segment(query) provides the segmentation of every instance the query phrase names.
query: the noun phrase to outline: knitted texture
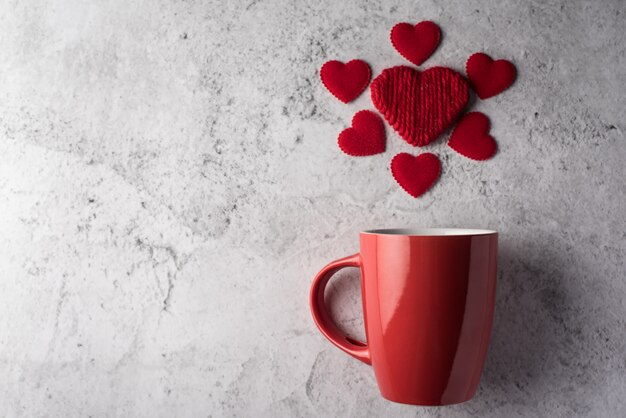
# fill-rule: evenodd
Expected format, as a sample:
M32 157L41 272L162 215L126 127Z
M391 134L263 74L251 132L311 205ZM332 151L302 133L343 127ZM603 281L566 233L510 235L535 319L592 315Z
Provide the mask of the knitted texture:
M385 128L382 120L375 112L367 110L361 110L354 115L352 119L352 126L344 130L339 134L338 141L338 145L341 150L347 154L353 156L365 156L374 155L385 151Z
M466 63L466 73L479 97L485 99L495 96L510 87L516 78L516 70L514 65L510 62L506 60L493 60L487 55L483 53L475 53L470 57Z
M440 29L436 24L430 21L422 21L414 26L408 23L398 23L391 29L390 38L392 44L399 54L409 61L418 66L428 59L436 49L440 41Z
M345 103L349 103L355 99L366 89L371 77L371 73L369 65L365 62L361 60L352 60L345 64L339 61L332 60L325 63L320 70L320 77L323 84L336 98Z
M473 112L465 115L455 128L448 143L449 146L460 154L471 159L479 161L489 159L496 153L497 147L496 143L493 137L489 135L490 122L487 116L479 112Z
M391 160L391 171L393 176L398 183L407 193L415 198L420 196L432 187L439 177L441 169L441 165L437 156L431 153L424 153L416 157L407 153L399 153Z
M400 136L410 144L416 146L425 146L438 137L454 120L467 104L469 98L468 85L464 78L452 69L441 67L433 67L421 73L413 68L405 66L398 66L385 69L371 84L371 95L373 104Z

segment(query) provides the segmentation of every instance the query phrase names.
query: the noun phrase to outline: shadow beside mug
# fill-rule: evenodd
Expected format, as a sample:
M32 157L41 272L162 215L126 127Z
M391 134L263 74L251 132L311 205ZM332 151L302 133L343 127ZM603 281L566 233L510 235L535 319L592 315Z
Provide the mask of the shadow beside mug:
M568 387L592 387L591 374L594 367L593 362L602 361L587 354L596 350L591 347L603 344L592 337L594 324L586 323L583 314L585 309L584 300L596 297L576 288L581 282L580 272L585 270L584 259L575 256L575 252L554 241L553 237L544 236L531 242L514 244L502 239L500 246L496 307L490 347L480 386L475 399L481 402L470 402L465 406L473 413L485 416L494 413L494 405L514 404L528 406L533 404L539 414L547 401L563 403L563 399L570 399L564 407L569 410L565 416L584 414L588 408L583 397L566 394L562 389Z

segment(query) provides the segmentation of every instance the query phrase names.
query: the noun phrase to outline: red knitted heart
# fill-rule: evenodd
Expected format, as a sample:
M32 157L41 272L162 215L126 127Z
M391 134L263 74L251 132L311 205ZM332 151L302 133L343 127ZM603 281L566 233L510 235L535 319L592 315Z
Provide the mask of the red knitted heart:
M496 143L493 137L488 134L490 125L489 120L485 115L479 112L473 112L465 115L455 128L448 143L450 147L462 155L471 159L478 160L485 160L491 158L495 153L497 149Z
M506 60L493 60L487 55L483 53L476 53L468 58L466 65L466 72L478 95L483 100L496 95L507 89L514 81L516 77L516 70L514 65L510 62Z
M368 110L361 110L354 115L352 119L352 126L342 131L339 135L338 140L338 144L341 150L347 154L353 156L365 156L374 155L385 151L385 135L384 124L377 114Z
M371 84L371 94L373 103L391 126L410 144L417 146L425 146L438 137L452 122L467 104L469 97L467 83L463 77L452 69L441 67L433 67L421 73L411 67L403 66L385 69Z
M370 80L371 74L368 64L361 60L352 60L345 64L339 61L332 60L325 63L320 70L320 75L322 82L329 91L342 102L346 103L350 102L359 96L367 86Z
M409 61L418 66L428 59L437 47L440 41L440 29L436 24L430 21L422 21L414 26L408 23L401 23L397 24L392 28L390 36L392 44L397 51L405 58Z
M407 153L399 153L391 160L391 168L392 174L397 182L407 193L416 198L424 193L431 188L438 178L441 170L441 165L437 156L431 153L424 153L416 157Z

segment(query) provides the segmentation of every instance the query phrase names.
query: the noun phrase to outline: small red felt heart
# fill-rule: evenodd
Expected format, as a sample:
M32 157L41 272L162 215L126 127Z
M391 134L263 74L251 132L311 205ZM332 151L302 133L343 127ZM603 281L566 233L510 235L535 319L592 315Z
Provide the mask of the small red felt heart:
M467 104L469 97L467 81L458 73L451 69L443 67L432 67L421 73L412 67L404 66L398 66L383 70L373 81L370 89L373 104L400 136L410 144L416 146L425 146L437 138L453 121Z
M357 98L365 89L369 83L371 75L370 67L367 63L361 60L352 60L345 64L339 61L333 60L325 63L320 70L320 77L322 82L329 91L337 98L344 103L348 103Z
M424 193L431 188L438 178L441 170L441 165L437 156L431 153L424 153L416 157L407 153L399 153L391 160L391 167L392 175L398 183L407 193L416 198Z
M434 23L430 21L422 21L414 26L408 23L398 23L392 28L390 36L392 45L403 57L414 64L419 66L431 56L439 44L440 40L440 28Z
M342 131L339 135L338 140L338 144L341 150L347 154L353 156L365 156L374 155L385 151L385 135L384 124L377 114L368 110L361 110L354 115L352 119L352 126Z
M486 99L494 96L509 88L516 78L516 71L515 67L510 61L504 60L493 60L487 55L483 53L476 53L468 58L466 65L466 72L478 95L482 99Z
M483 114L479 112L472 112L465 115L455 128L448 143L450 147L462 155L471 159L478 160L486 160L492 157L496 153L497 145L493 137L488 134L490 126L489 119Z

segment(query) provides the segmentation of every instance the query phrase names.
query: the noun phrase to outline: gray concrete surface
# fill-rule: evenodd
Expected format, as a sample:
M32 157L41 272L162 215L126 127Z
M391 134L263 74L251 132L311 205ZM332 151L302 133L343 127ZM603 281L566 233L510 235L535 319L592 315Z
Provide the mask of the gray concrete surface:
M626 30L624 1L305 2L277 1L26 1L2 1L0 10L0 416L356 417L367 416L424 417L626 417L625 143ZM501 233L499 282L493 339L480 388L472 402L445 408L420 408L390 403L380 398L371 369L332 347L314 328L306 302L312 276L327 261L357 251L358 230L386 226L447 226L495 228ZM393 23L426 19L437 21L444 31L443 43L428 63L462 69L468 55L479 50L515 61L520 78L507 93L473 106L489 116L500 153L491 161L476 164L452 152L442 140L428 148L443 158L443 175L434 190L413 200L395 184L387 168L394 153L415 150L390 131L386 154L364 159L348 158L336 148L336 137L357 110L372 107L367 94L348 106L331 97L318 80L318 69L327 59L365 58L376 74L389 65L405 63L387 41ZM344 328L356 336L363 336L357 277L353 272L335 280L328 299Z

